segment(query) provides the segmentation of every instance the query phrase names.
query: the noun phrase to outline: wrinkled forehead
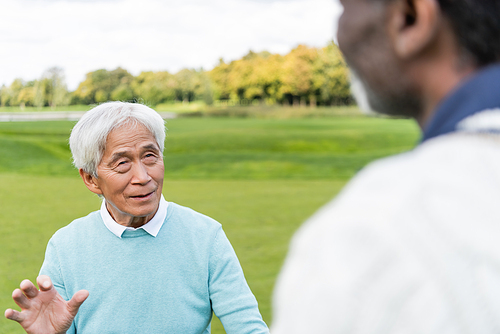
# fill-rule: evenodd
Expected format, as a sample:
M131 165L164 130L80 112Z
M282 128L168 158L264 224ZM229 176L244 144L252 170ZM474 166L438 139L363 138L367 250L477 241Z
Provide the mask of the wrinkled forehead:
M119 147L151 146L152 143L159 150L159 145L156 141L156 139L151 131L144 125L138 122L128 122L119 125L110 131L102 148L104 153L116 150Z

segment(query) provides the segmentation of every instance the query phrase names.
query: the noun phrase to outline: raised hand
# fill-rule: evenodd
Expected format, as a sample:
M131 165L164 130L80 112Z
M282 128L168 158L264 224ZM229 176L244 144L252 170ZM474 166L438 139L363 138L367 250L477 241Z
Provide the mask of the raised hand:
M49 277L41 274L37 279L37 283L41 290L38 290L32 282L28 280L24 280L20 285L20 289L14 290L12 296L16 304L21 308L21 312L10 309L5 310L5 317L18 322L28 334L54 334L65 333L70 327L74 318L76 315L81 304L85 301L89 294L87 290L81 290L75 293L71 300L67 302L63 299L54 287Z

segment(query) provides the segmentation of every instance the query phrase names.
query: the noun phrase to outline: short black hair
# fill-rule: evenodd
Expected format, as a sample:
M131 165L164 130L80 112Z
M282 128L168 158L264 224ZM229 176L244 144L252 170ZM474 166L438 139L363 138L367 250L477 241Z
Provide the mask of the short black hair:
M467 54L471 56L477 66L482 67L500 61L500 0L438 0L441 9L444 15L450 21L456 35L459 43Z

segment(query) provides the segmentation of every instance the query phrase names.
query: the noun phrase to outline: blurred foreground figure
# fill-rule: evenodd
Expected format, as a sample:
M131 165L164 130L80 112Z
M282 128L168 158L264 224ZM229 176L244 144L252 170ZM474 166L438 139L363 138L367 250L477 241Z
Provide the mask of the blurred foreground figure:
M380 113L409 116L417 120L423 132L422 142L413 151L372 163L351 181L338 197L319 211L296 233L275 290L272 334L313 333L427 333L500 333L500 63L500 0L341 0L345 10L339 22L338 43L354 74L353 87L359 102Z
M261 318L256 301L247 284L237 258L219 223L190 209L166 201L162 194L164 174L163 154L165 135L164 121L155 111L143 105L117 102L101 105L87 112L72 130L70 145L75 165L88 189L103 198L101 209L75 221L55 233L47 247L45 259L38 280L39 290L28 280L23 281L20 288L14 291L13 298L22 311L6 310L5 316L20 323L27 332L35 334L72 333L210 333L210 323L213 312L219 317L227 333L268 333L267 327Z

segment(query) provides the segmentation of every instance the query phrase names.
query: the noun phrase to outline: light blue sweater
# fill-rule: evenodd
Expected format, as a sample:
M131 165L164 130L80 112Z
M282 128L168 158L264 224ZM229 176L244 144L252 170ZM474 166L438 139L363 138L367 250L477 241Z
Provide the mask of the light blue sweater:
M98 211L74 221L54 234L47 247L46 254L40 273L50 277L59 293L68 301L76 291L87 289L91 294L81 307L68 333L135 333L178 333L182 334L209 333L212 311L219 317L227 333L268 333L267 327L262 320L256 301L246 282L237 257L219 223L210 218L184 207L169 202L167 217L157 236L153 237L143 230L125 231L120 239L106 228Z

